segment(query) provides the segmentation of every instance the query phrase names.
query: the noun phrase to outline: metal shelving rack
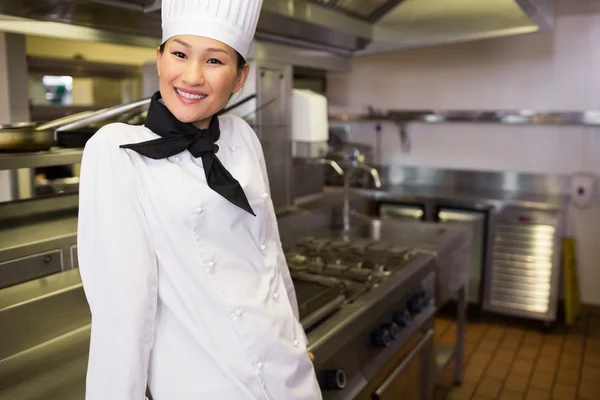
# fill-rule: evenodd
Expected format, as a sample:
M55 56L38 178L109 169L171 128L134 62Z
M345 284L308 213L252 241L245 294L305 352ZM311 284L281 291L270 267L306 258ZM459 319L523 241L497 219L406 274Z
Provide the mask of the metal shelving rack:
M35 168L60 165L77 164L81 162L83 149L68 149L54 148L47 151L35 152L7 153L0 153L0 170L13 170L25 168Z

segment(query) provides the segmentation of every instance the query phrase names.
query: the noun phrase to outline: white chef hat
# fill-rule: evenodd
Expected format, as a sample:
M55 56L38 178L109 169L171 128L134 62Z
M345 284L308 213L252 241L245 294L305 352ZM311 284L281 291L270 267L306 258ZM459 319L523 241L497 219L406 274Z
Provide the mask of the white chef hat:
M162 17L163 43L173 36L180 35L193 35L211 38L222 42L230 46L244 57L246 57L255 33L263 0L162 0Z

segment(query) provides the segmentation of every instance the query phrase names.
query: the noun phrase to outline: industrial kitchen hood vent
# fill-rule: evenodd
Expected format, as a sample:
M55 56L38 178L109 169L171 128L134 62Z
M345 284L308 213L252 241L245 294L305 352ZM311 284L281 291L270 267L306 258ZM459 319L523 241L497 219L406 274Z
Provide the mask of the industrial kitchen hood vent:
M374 0L370 1L360 0L306 0L307 2L314 3L340 11L354 17L362 19L370 22L374 22L390 11L404 0Z
M369 52L388 51L408 48L525 33L552 28L554 13L554 0L302 0L263 0L263 6L257 28L256 39L279 42L311 49L323 50L347 56ZM159 41L161 32L160 15L161 0L2 0L0 4L0 30L15 31L14 22L2 17L7 16L42 21L56 22L99 30L98 41L107 37L102 32L134 36Z

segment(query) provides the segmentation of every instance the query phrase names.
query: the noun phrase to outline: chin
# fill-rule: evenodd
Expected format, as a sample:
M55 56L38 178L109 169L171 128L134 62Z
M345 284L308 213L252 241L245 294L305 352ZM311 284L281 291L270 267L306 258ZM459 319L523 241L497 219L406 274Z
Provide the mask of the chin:
M173 115L180 121L186 123L192 123L203 120L207 119L210 115L208 116L204 116L204 114L185 112L178 112L176 109L174 113L172 110Z
M183 106L176 104L173 107L172 103L165 101L165 104L171 113L180 121L186 123L192 123L204 120L208 118L215 113L210 113L203 109L197 109L200 107L195 107Z

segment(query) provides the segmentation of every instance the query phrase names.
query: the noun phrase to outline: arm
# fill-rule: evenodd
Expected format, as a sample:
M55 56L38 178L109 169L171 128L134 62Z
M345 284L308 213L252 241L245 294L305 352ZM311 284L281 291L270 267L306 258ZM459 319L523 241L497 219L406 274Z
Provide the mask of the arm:
M300 321L297 298L291 276L283 250L275 215L273 210L272 218L274 218L278 245L278 263L289 299L295 316L298 321ZM259 161L266 189L270 196L270 190L267 170L263 152L260 143L257 138L257 148L256 150L259 156Z
M87 375L86 400L144 400L150 351L152 346L157 297L157 265L149 234L149 229L140 204L141 187L135 176L129 156L110 137L120 134L108 127L100 131L87 143L82 160L78 228L78 250L81 278L92 316L90 349Z

